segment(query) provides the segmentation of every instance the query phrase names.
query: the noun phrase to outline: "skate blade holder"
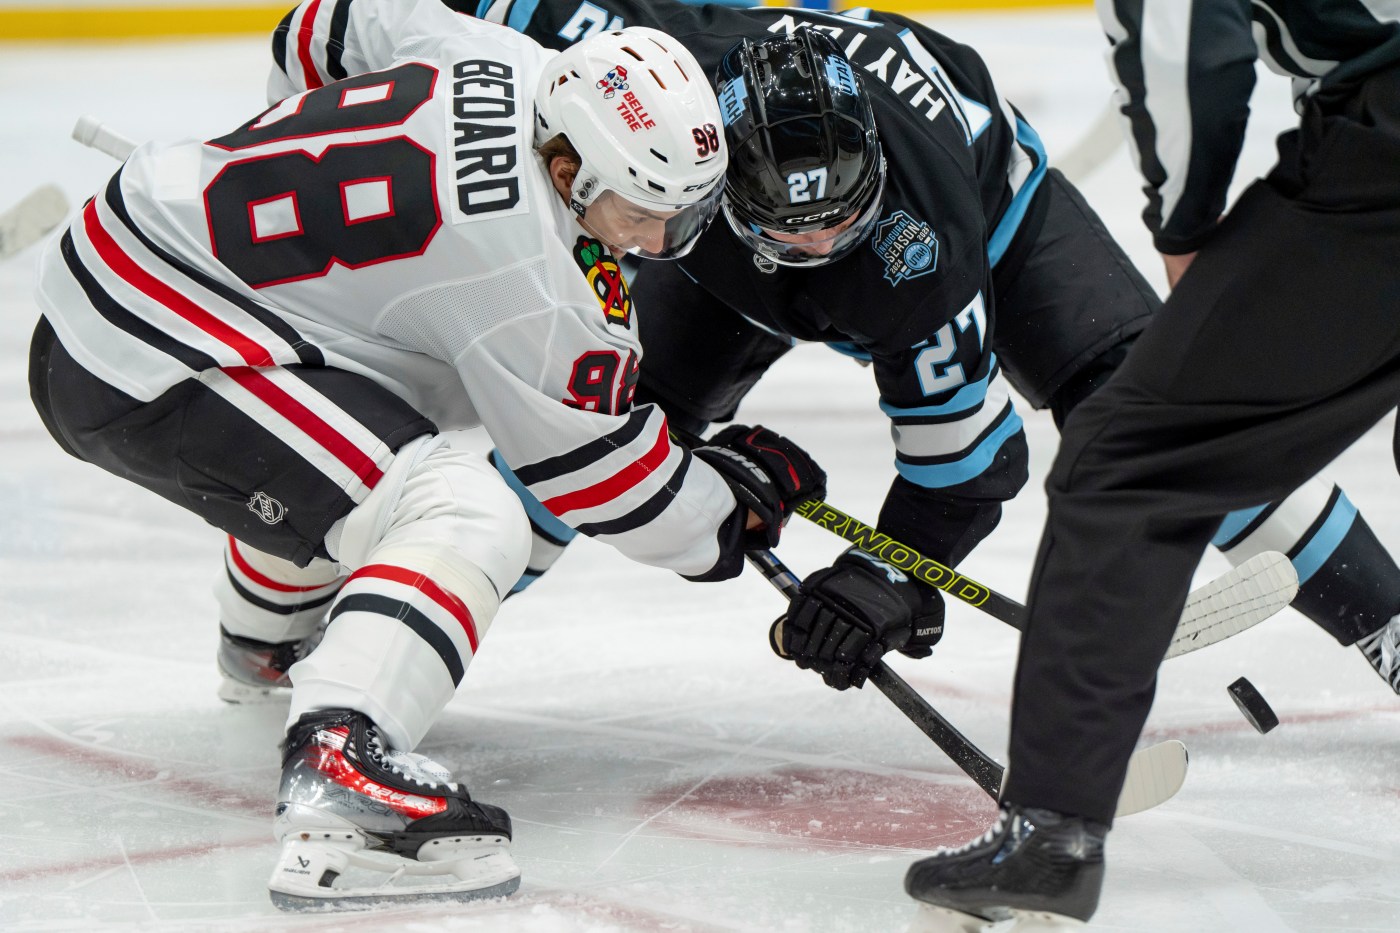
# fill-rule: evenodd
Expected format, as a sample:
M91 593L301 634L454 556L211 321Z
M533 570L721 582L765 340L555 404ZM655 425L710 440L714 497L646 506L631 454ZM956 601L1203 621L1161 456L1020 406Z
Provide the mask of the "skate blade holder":
M931 904L920 904L915 918L906 933L1077 933L1088 929L1087 923L1074 918L1042 911L1009 910L1006 918L995 920Z
M282 910L330 910L361 909L383 904L434 900L458 901L500 897L513 893L520 884L520 870L509 854L507 838L493 835L454 837L424 844L418 861L384 851L365 850L359 838L326 839L310 833L311 839L289 838L285 843L268 885L272 902Z

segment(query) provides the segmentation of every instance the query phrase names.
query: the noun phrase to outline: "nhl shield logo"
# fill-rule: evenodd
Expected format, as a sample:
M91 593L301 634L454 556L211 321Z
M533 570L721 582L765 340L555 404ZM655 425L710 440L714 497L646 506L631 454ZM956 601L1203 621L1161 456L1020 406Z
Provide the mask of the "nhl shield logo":
M263 492L258 490L250 499L247 504L247 508L256 514L265 524L274 525L283 520L286 511L282 503Z
M939 243L928 223L915 219L900 209L878 224L870 241L873 248L884 262L886 267L884 277L893 285L934 271L937 266Z

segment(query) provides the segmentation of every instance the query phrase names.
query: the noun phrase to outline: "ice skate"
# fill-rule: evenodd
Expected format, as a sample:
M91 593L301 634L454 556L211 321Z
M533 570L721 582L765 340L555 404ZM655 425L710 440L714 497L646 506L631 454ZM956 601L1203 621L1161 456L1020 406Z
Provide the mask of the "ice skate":
M914 928L922 933L979 933L994 926L999 933L1082 929L1097 907L1104 874L1103 847L1106 826L1051 811L1004 804L996 823L985 835L960 848L943 850L913 864L905 877L905 891L924 904Z
M265 642L231 634L221 626L217 660L221 681L218 693L219 698L230 704L263 704L288 700L290 693L289 668L308 653L313 646L310 639L276 643Z
M1400 616L1394 616L1376 631L1357 640L1356 644L1371 665L1395 693L1400 694Z
M477 899L509 895L519 887L521 873L510 856L511 822L504 809L473 801L464 786L452 781L446 769L422 755L389 750L369 717L351 710L321 710L303 715L289 732L283 748L283 772L274 829L283 849L269 883L271 901L282 910L349 909L409 901Z

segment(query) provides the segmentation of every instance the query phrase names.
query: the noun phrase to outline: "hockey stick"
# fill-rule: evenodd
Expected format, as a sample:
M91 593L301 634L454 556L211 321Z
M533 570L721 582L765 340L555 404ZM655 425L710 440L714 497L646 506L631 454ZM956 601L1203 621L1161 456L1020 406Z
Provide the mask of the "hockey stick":
M1278 552L1264 552L1190 593L1165 659L1170 659L1228 638L1266 619L1289 604L1297 593L1298 583L1296 572L1285 555ZM1025 630L1027 607L875 530L823 501L813 499L799 504L796 513L873 555L924 582L983 611L1018 630Z
M77 121L72 131L72 138L85 146L92 148L124 163L137 146L136 142L109 127L91 115L83 115Z
M1004 769L962 734L881 660L870 672L868 679L912 721L962 770L993 798L998 797ZM746 558L789 600L798 593L800 582L770 550L747 551Z
M872 670L868 679L982 789L994 799L998 799L1006 770L962 734L882 660ZM1154 807L1171 798L1184 783L1188 762L1186 747L1177 740L1169 740L1137 751L1131 757L1115 816L1127 815ZM773 586L790 599L796 594L801 582L770 550L747 551L746 558Z
M33 191L12 207L0 214L0 259L8 258L41 239L57 226L68 215L69 203L63 192L55 185L43 185Z

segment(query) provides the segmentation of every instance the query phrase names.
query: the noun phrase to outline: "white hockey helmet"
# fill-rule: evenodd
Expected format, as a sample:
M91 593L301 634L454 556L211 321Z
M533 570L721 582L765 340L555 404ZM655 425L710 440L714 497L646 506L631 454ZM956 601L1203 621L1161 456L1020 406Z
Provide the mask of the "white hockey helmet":
M536 97L536 145L563 133L583 160L572 187L570 203L588 229L612 248L651 258L675 258L688 252L717 212L728 157L718 103L704 70L680 42L662 32L646 27L630 27L585 38L550 61L542 74Z

